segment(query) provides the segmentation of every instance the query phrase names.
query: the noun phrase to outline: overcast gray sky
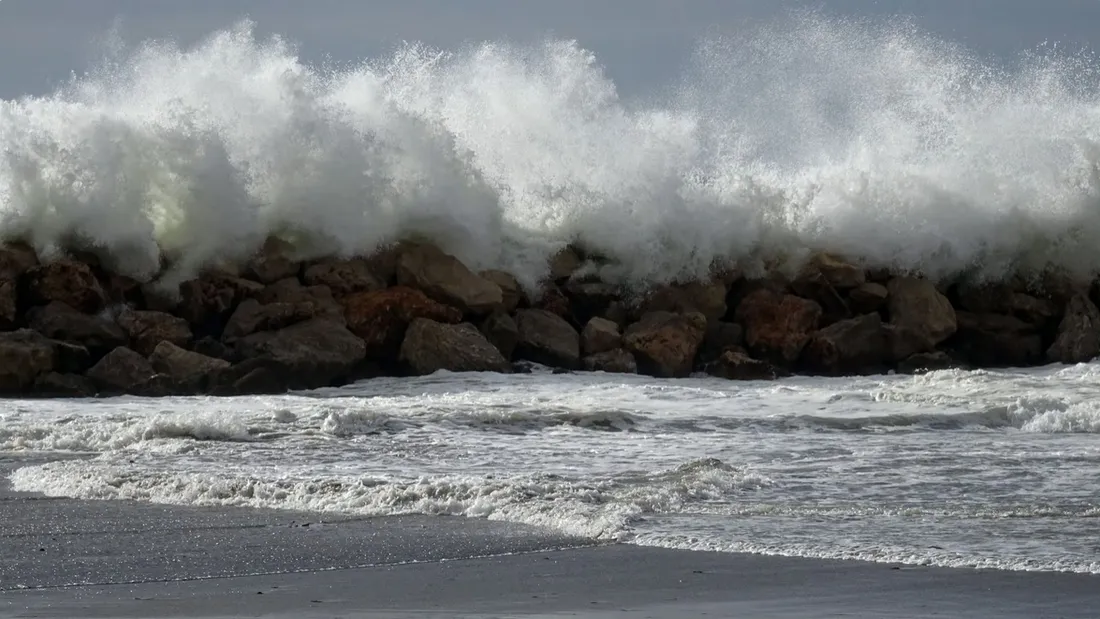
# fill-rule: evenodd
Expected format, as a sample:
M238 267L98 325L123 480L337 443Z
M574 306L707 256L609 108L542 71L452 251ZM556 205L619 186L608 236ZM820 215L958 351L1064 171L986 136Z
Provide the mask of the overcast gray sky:
M260 34L276 32L299 44L307 60L327 55L337 60L353 60L383 53L401 40L418 40L442 47L452 47L471 40L506 39L523 42L550 34L573 39L595 52L624 91L655 87L676 75L698 38L712 29L739 29L749 20L766 18L802 1L764 0L0 0L0 98L47 93L74 71L81 72L100 55L96 44L119 18L124 39L173 38L185 45L248 16L256 22ZM985 53L1005 57L1047 41L1059 41L1071 47L1100 47L1100 0L818 0L812 4L841 15L909 15L926 29Z

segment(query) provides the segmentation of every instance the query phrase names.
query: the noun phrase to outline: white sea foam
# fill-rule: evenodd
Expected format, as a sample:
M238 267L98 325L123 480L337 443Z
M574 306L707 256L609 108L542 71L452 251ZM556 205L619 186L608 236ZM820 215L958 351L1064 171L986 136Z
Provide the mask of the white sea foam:
M805 13L741 36L703 41L690 69L665 97L624 101L593 55L567 40L526 47L491 41L445 52L414 44L355 66L336 69L307 65L284 40L257 40L247 22L186 50L159 41L114 53L95 71L48 97L0 102L0 234L29 237L43 250L75 241L111 251L125 270L144 276L156 270L161 249L176 258L180 271L249 250L272 232L292 237L315 252L362 252L407 234L428 236L472 265L508 267L531 284L545 268L545 256L563 243L577 240L617 261L609 274L641 282L703 272L713 261L809 247L842 251L873 262L940 273L974 271L990 275L1053 264L1084 272L1100 267L1100 100L1094 60L1041 52L1004 71L904 24L857 24Z

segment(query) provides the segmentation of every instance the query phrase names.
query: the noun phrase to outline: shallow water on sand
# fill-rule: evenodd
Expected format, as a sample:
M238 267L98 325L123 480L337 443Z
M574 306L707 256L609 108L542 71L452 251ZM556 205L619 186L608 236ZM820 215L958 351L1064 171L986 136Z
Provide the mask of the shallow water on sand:
M673 380L599 374L551 375L440 374L414 379L375 379L344 388L287 395L222 399L202 398L6 401L0 404L0 451L86 453L92 457L24 467L11 474L15 488L61 496L205 505L239 505L364 514L452 514L536 524L590 537L670 547L939 565L1100 573L1100 550L1094 535L1100 516L1100 409L1097 364L1018 371L943 371L926 375L837 379L797 378L771 383L736 383L708 378Z

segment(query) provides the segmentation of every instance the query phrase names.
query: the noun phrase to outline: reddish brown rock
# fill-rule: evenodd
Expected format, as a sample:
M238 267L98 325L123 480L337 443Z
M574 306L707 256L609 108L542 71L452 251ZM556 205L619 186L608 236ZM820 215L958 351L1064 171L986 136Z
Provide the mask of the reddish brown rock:
M480 329L487 339L500 351L504 358L510 361L512 358L519 339L518 327L512 317L503 313L497 313L490 316L480 325Z
M156 372L168 376L175 387L175 391L189 392L204 389L207 383L214 374L230 367L230 362L206 356L199 353L186 350L164 340L155 349L149 359L152 366Z
M31 268L28 273L28 290L33 304L45 305L56 300L85 313L96 313L105 307L108 301L107 294L91 269L86 264L67 259L62 259Z
M0 393L10 394L22 392L32 386L38 377L55 369L56 357L55 346L47 337L29 329L21 329L13 332L0 333Z
M888 308L892 330L893 356L895 360L904 359L916 353L931 351L957 331L956 312L946 297L938 291L931 281L909 277L898 277L891 280L887 286L889 291Z
M887 287L881 284L873 282L867 282L851 290L848 295L848 306L854 313L863 314L876 312L885 306L889 293Z
M516 278L512 275L503 271L497 270L487 270L479 273L480 277L497 285L502 290L502 299L501 312L508 314L512 314L523 301L524 295L522 288Z
M622 337L618 324L606 319L597 317L591 319L581 332L582 351L585 356L590 356L620 348L622 343Z
M874 313L838 322L814 332L802 353L803 363L814 372L829 375L853 375L883 372L891 355L889 334L879 314Z
M43 307L34 308L27 313L28 326L49 338L78 344L100 356L119 346L126 346L129 342L129 337L126 331L112 320L104 316L84 314L61 302L55 301Z
M367 261L359 258L350 259L329 259L321 261L306 267L303 273L303 281L308 286L324 285L328 287L334 297L338 299L357 293L377 291L385 288L385 283L373 274Z
M675 314L667 312L654 312L643 316L641 321L628 327L623 338L625 348L634 354L641 372L660 377L683 377L689 375L693 368L694 360L702 343L707 327L706 317L702 313Z
M1048 359L1052 362L1071 364L1087 362L1100 355L1100 310L1083 294L1079 293L1070 298L1055 341L1046 351Z
M774 380L788 375L786 372L765 361L755 359L744 353L734 350L727 350L714 361L705 366L704 371L709 375L730 380Z
M181 347L186 347L192 338L192 331L187 321L183 319L164 312L127 310L119 314L118 324L129 336L133 348L142 355L150 355L160 343L166 341Z
M553 367L575 369L580 366L580 336L574 328L560 316L541 309L522 309L517 311L516 322L519 334L519 339L515 353L518 358Z
M435 301L461 309L464 314L486 315L503 308L503 293L500 286L473 273L456 258L430 245L417 245L406 248L402 253L397 264L397 284L420 290Z
M86 376L93 381L101 391L109 393L132 393L138 390L154 378L156 373L153 367L145 357L130 348L119 347L109 353L87 372Z
M750 351L759 358L786 366L795 362L799 357L812 332L817 328L822 312L821 307L815 302L791 295L780 294L766 288L761 288L748 295L737 307L736 318L745 328L745 342Z
M363 341L338 322L316 318L278 330L256 333L239 340L236 348L242 359L262 359L276 367L286 379L288 388L316 388L340 383L354 376L358 365L364 360L367 350Z
M344 304L348 328L365 342L368 358L391 360L395 358L408 326L415 319L424 318L439 322L454 324L462 321L461 311L430 299L421 291L401 286L397 286L385 290L355 294L345 299Z
M297 278L301 265L300 261L293 260L290 256L293 250L290 244L280 239L272 237L268 239L260 250L246 263L243 273L247 278L265 284L271 284L283 279L292 277Z
M254 299L247 299L240 303L227 322L221 340L229 344L240 338L259 331L277 330L314 317L316 309L312 302L262 304Z
M626 374L637 374L638 368L634 355L623 349L618 348L583 357L582 364L586 371Z
M421 318L413 321L409 326L400 349L399 360L416 375L426 375L442 370L457 372L496 372L507 373L511 371L511 366L498 349L491 343L470 323L448 324Z

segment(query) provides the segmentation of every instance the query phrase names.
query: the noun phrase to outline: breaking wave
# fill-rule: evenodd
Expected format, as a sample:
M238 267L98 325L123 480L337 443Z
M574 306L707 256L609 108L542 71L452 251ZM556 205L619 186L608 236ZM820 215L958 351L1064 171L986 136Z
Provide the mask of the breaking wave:
M1084 273L1100 268L1100 97L1093 58L1038 51L1005 70L903 22L855 22L802 12L738 37L705 39L681 79L657 99L632 100L621 97L594 55L565 39L524 47L493 41L442 51L414 43L348 68L310 65L283 39L258 40L249 22L215 34L191 49L155 41L113 52L94 70L47 97L0 101L0 236L28 238L44 253L73 244L106 253L131 276L150 277L167 255L179 276L212 261L238 258L274 233L294 242L304 254L361 253L409 235L430 238L474 267L509 268L530 285L545 272L547 255L571 241L609 258L604 277L643 282L703 274L717 261L750 261L812 248L841 252L874 264L943 275L967 272L990 276L1056 266Z

